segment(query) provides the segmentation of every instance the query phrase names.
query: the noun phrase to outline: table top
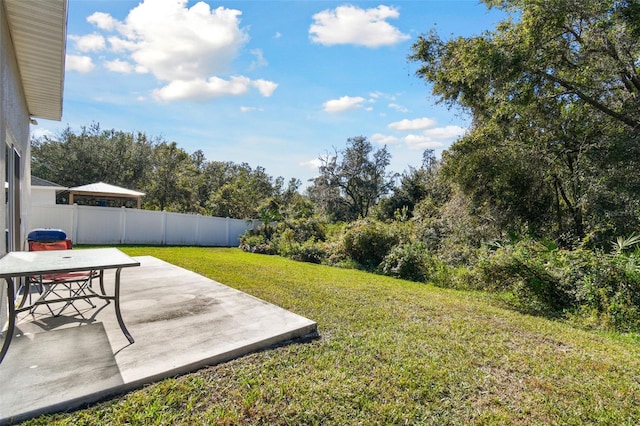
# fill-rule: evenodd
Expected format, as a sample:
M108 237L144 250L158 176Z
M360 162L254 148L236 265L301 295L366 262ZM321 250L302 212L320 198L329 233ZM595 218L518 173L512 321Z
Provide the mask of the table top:
M24 251L10 252L0 259L0 278L36 275L52 273L109 269L127 267L140 266L140 263L116 248L101 248L97 249L56 250L40 251Z

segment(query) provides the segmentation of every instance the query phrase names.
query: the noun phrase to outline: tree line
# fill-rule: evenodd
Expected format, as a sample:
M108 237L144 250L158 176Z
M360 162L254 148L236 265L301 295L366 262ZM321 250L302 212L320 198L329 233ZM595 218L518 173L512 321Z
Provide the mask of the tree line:
M238 164L226 161L208 161L201 150L190 153L179 147L176 142L168 142L159 137L151 137L143 132L132 133L113 129L103 130L97 122L76 131L68 127L58 135L41 137L32 139L32 174L67 187L72 187L100 181L144 192L143 208L148 209L238 218L256 218L260 209L268 205L289 206L297 201L301 182L295 178L285 183L282 177L273 178L260 166L254 168L246 163Z
M417 77L426 81L439 101L472 116L471 129L437 159L432 151L424 151L422 166L398 174L388 170L391 157L385 146L376 150L364 135L347 138L345 147L320 157L318 173L304 193L299 192L301 181L270 177L263 168L206 160L200 150L189 155L175 144L138 134L101 130L95 124L75 134L68 128L58 139L42 138L33 142L33 174L69 186L100 180L145 191L145 207L243 218L260 217L264 225L243 237L242 248L254 252L278 254L305 261L358 268L403 278L457 288L489 290L508 295L505 303L531 313L541 313L619 329L640 330L640 242L640 106L640 0L483 0L487 7L500 9L509 16L494 29L477 36L443 39L434 29L416 39L407 58L418 65Z

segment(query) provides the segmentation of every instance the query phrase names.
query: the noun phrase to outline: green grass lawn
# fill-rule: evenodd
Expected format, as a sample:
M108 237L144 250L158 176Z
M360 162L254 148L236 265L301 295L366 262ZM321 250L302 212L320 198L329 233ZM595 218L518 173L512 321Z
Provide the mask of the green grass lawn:
M318 322L319 339L266 350L184 376L166 380L76 412L32 419L28 424L62 424L85 425L108 424L332 424L434 424L640 424L640 339L630 336L589 332L572 328L567 325L502 309L486 295L446 290L362 272L296 262L277 257L249 254L233 249L129 247L121 249L131 255L150 255L199 273Z

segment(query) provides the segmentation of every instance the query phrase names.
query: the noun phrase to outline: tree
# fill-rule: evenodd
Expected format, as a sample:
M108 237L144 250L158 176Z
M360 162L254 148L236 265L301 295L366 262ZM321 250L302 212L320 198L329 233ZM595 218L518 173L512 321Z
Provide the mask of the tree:
M423 161L421 167L417 168L411 167L400 176L400 185L394 188L391 196L382 200L379 204L378 209L378 215L381 220L393 219L399 214L408 218L412 217L414 208L421 200L434 191L434 180L437 176L438 162L432 149L428 149L423 152Z
M325 212L338 220L350 220L367 217L371 209L377 204L381 197L385 195L393 188L395 175L385 170L390 163L391 156L385 147L375 151L366 137L359 136L347 139L347 148L340 153L336 151L334 155L327 155L320 158L319 176L314 179L308 193L312 201L316 202Z
M31 140L32 150L31 170L33 175L70 187L102 181L111 184L134 189L141 189L151 168L152 152L157 142L150 140L143 132L131 133L113 130L101 130L99 124L95 123L87 127L82 127L78 134L68 127L55 137L45 136Z
M155 147L153 159L153 167L150 178L145 187L146 195L144 203L146 207L161 210L198 213L197 186L193 184L198 174L198 169L187 152L177 146L176 142L167 143L163 142Z
M144 208L178 212L208 214L241 218L257 218L261 208L273 202L276 209L290 215L309 216L314 212L307 199L297 192L301 182L293 178L285 188L284 178L279 177L275 179L268 175L263 167L252 168L247 164L238 165L231 162L208 161L201 149L190 154L178 147L176 142L167 142L159 138L152 140L143 132L131 133L113 130L101 130L99 124L95 123L76 132L68 127L56 137L46 136L32 140L32 173L36 176L70 187L100 181L146 192L143 203Z
M513 14L512 18L499 24L495 30L479 36L442 41L434 31L414 43L411 59L422 63L417 75L433 84L433 93L450 106L459 105L473 115L472 129L444 155L445 171L477 205L489 206L496 218L504 225L534 233L552 232L558 237L567 233L579 239L594 233L622 232L626 227L638 225L638 214L623 206L640 187L637 173L628 175L624 182L616 170L629 170L639 165L640 85L638 70L640 53L638 1L558 0L543 2L531 0L485 0L486 4ZM622 215L606 215L614 205Z
M274 186L273 178L267 174L264 168L259 166L254 169L246 163L239 165L229 163L226 168L225 174L220 180L221 185L210 194L208 205L214 216L230 217L244 219L258 218L261 204L276 193Z

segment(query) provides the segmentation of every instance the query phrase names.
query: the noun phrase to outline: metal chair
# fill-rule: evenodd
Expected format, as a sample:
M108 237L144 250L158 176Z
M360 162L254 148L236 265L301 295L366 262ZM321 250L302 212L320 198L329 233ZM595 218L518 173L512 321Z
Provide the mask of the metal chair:
M89 295L88 292L92 292L92 278L99 276L95 270L88 272L71 272L52 274L47 274L31 277L31 283L37 285L41 290L41 295L30 310L32 314L39 305L45 304L52 315L56 317L61 315L67 308L73 307L79 315L83 313L73 303L79 300L86 301L93 309L95 306L89 298L82 298L83 295ZM67 239L62 241L47 242L29 241L29 251L56 250L63 250L72 249L72 242ZM62 299L66 304L55 312L47 302L57 299ZM68 297L64 294L68 292Z

